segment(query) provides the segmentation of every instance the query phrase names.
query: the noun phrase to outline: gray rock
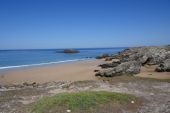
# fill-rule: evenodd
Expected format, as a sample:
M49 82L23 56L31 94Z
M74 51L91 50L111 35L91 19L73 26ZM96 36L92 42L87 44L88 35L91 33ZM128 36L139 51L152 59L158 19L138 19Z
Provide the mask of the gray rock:
M114 62L110 63L107 63L99 65L101 68L112 68L117 66L121 63L119 62Z
M140 72L140 69L142 65L159 65L159 67L157 67L156 71L162 72L163 71L169 71L169 60L166 59L170 59L170 53L169 48L168 50L166 46L166 50L162 45L162 47L156 46L150 46L146 47L136 47L127 49L113 56L109 56L109 59L119 59L120 61L120 63L109 63L100 65L100 67L105 68L111 68L108 70L100 71L97 73L95 74L98 76L114 76L126 74L136 74Z
M115 72L124 74L125 73L132 74L136 74L140 72L140 67L141 67L140 63L139 63L136 61L129 61L131 62L126 62L121 64L116 67L115 68Z
M132 48L128 49L121 53L119 54L122 54L121 57L122 55L121 60L122 62L133 61L137 61L143 65L147 64L151 65L152 63L153 65L162 63L165 60L170 57L170 52L165 49L161 47L156 47L152 46L150 47L142 47Z
M105 54L107 53L103 54L99 56L96 57L96 59L101 59L109 57L109 54Z
M170 72L170 59L168 59L166 60L158 66L155 70L155 71L160 72Z
M111 69L103 70L105 71L98 71L100 72L96 73L96 76L99 76L104 77L102 76L106 77L110 77L117 76L125 74L136 74L140 72L141 65L137 62L135 61L129 61L131 62L127 62L120 64L117 66Z
M36 82L30 83L24 82L22 87L28 87L29 86L34 87L38 87L38 84Z

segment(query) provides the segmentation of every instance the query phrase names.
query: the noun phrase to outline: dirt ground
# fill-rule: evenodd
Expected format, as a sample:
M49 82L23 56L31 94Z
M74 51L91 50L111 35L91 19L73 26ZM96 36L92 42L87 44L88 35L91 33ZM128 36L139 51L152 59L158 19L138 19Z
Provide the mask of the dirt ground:
M115 111L108 109L108 105L106 108L103 112L100 110L101 113L170 113L170 83L157 80L147 79L137 77L125 76L119 76L121 77L108 78L104 79L96 80L73 82L52 82L46 83L39 85L36 87L29 86L21 87L15 86L1 87L0 90L0 111L3 113L29 113L29 109L32 104L39 98L49 95L54 95L58 93L65 92L74 92L87 90L98 91L105 91L118 92L131 94L136 96L140 99L139 100L134 102L134 104L130 103L127 105L115 107Z

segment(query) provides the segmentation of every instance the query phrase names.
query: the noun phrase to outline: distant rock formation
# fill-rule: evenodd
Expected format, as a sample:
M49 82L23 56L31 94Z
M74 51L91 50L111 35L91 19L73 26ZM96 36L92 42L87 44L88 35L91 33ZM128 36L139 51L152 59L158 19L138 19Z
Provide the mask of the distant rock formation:
M66 49L62 52L65 53L79 53L80 51L73 49Z
M96 59L101 59L109 57L109 54L103 54L101 55L96 57Z
M111 61L114 59L116 59L120 61L118 62L113 61L112 63L108 63L99 65L101 68L105 68L105 70L98 71L96 74L96 76L102 76L109 77L121 75L126 74L136 74L140 72L141 66L148 65L158 65L158 66L155 70L155 71L162 72L166 71L169 72L170 70L170 51L169 46L164 46L160 47L156 46L150 46L146 47L136 47L127 49L115 55L100 57L99 58Z

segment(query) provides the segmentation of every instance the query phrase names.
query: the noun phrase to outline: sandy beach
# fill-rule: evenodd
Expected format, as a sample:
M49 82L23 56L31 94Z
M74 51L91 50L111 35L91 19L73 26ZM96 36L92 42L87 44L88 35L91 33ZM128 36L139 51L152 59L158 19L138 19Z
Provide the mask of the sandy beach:
M94 71L95 69L99 69L98 65L104 62L103 60L87 60L83 61L71 62L61 64L51 65L47 65L34 67L20 68L10 70L6 71L0 71L0 84L21 84L25 82L31 83L34 82L39 83L43 83L53 81L75 81L90 80L94 80L98 79L93 75L95 75Z
M146 65L147 66L142 66L141 68L141 72L140 73L135 75L135 76L147 78L163 79L170 79L170 72L156 72L155 69L157 66L157 65L150 66Z

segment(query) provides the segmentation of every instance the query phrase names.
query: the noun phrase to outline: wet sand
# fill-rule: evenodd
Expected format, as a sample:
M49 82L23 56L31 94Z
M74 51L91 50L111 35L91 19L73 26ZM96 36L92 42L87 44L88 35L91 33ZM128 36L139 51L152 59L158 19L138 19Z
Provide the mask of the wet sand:
M39 83L43 83L53 81L72 81L91 80L95 80L97 79L95 76L94 70L97 69L101 69L97 66L100 64L105 62L101 60L86 60L84 61L70 62L68 63L58 64L39 66L35 67L19 68L6 71L0 71L0 84L21 84L25 82L31 83L34 82Z

